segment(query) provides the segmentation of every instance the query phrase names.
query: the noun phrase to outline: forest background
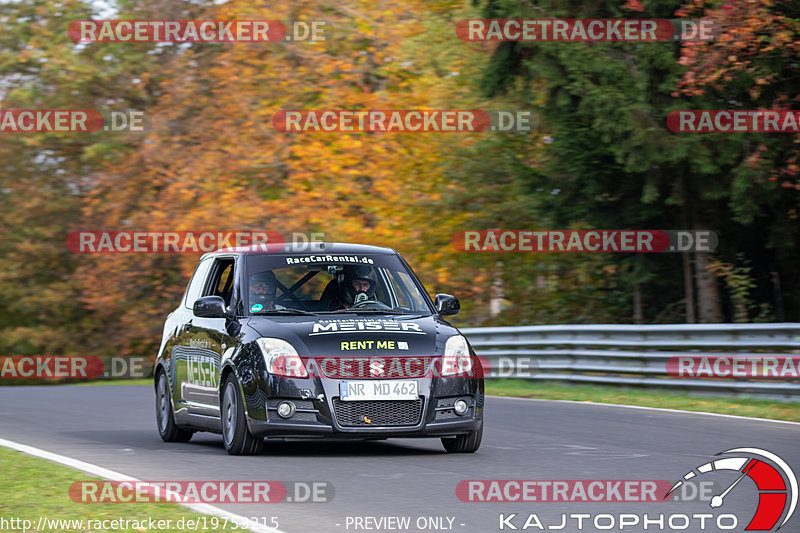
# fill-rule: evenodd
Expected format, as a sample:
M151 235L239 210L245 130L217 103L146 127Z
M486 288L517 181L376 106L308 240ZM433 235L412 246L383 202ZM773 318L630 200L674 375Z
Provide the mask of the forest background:
M458 326L601 323L659 323L800 321L800 136L792 134L725 133L673 133L666 128L666 116L675 109L798 109L800 80L800 3L788 1L558 0L549 1L483 0L475 3L440 0L196 1L120 1L111 6L82 1L22 0L0 3L0 109L87 109L144 112L145 132L0 134L0 354L152 355L157 347L164 318L177 304L200 254L73 254L66 245L68 233L81 230L200 230L325 232L338 240L394 247L405 256L430 291L457 294L464 310L452 320ZM465 18L692 18L712 17L723 30L716 40L707 43L539 42L470 43L457 38L454 23ZM454 231L490 229L706 229L717 233L720 245L714 253L631 254L577 253L462 253L450 243ZM70 21L91 18L321 20L334 30L327 41L236 44L74 43L66 33ZM536 118L531 133L281 133L272 126L271 117L281 109L454 109L531 110Z

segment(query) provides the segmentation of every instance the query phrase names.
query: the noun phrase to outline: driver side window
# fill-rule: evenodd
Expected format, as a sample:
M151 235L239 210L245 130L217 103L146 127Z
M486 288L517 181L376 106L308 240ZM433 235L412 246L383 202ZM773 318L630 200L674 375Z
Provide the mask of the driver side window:
M208 258L201 262L198 266L188 286L184 300L184 307L192 310L194 302L201 296L207 278L209 269L213 263L213 259Z
M233 286L235 266L234 259L230 258L216 259L212 270L212 274L208 284L205 286L205 290L202 296L219 296L223 298L226 307L230 306L233 292Z

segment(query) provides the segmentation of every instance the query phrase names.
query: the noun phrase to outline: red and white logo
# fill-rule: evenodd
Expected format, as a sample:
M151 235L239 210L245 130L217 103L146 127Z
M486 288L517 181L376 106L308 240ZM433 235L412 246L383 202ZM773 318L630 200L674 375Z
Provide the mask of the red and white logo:
M77 43L96 42L207 42L212 43L235 42L277 42L283 40L287 32L284 24L274 20L76 20L69 23L67 32L70 39Z
M725 499L745 478L749 478L756 485L758 496L758 503L756 511L745 531L777 531L785 525L795 512L798 501L798 484L797 477L787 463L777 455L764 449L744 447L721 452L717 455L733 455L702 464L684 475L682 479L675 483L667 494L670 494L686 482L701 476L726 471L739 473L738 477L723 491L711 498L710 506L715 509L724 505Z
M22 133L37 132L41 133L64 132L96 132L104 127L104 118L98 111L85 109L81 110L67 109L1 109L0 114L0 133Z
M723 110L676 110L669 113L666 120L667 127L672 131L681 133L692 132L708 133L713 132L726 132L730 133L743 132L778 133L800 133L800 111L788 110Z
M524 230L488 229L490 230L460 230L453 233L452 244L456 250L466 252L531 252L535 253L554 252L627 252L640 253L702 251L713 251L719 242L715 232L702 230Z
M725 378L800 379L800 356L759 354L748 355L687 355L671 357L666 364L667 374L672 377L713 378Z
M69 234L66 243L71 252L84 254L135 253L207 253L221 249L255 245L265 247L263 251L270 251L269 245L283 245L285 240L282 234L276 231L205 231L201 230L187 231L146 231L130 230L126 231L74 231Z

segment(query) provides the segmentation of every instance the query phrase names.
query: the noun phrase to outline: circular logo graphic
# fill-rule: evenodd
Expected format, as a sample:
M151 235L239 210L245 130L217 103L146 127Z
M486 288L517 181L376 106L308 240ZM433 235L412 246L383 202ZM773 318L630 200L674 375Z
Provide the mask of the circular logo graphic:
M668 494L673 492L686 481L702 475L720 471L731 471L739 474L735 481L723 492L712 497L710 505L713 509L723 506L725 497L746 477L754 482L758 491L758 503L756 512L747 527L747 531L764 531L781 529L792 516L798 504L798 482L794 473L786 462L774 453L758 448L736 448L721 452L716 455L738 454L739 456L722 458L701 465L684 475L683 479L674 484ZM778 520L784 518L778 526Z
M264 308L262 304L255 304L251 306L251 312L258 312L262 310Z

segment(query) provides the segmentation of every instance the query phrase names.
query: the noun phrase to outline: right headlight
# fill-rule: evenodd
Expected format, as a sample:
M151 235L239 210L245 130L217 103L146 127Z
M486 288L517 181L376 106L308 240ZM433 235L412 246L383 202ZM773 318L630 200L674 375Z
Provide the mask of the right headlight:
M308 378L308 373L303 362L292 344L282 339L274 338L259 338L257 342L261 350L264 357L267 369L270 373L280 377L303 378Z
M469 348L466 339L461 335L455 335L447 339L443 358L441 375L445 376L469 374L472 370L473 363L469 352Z

